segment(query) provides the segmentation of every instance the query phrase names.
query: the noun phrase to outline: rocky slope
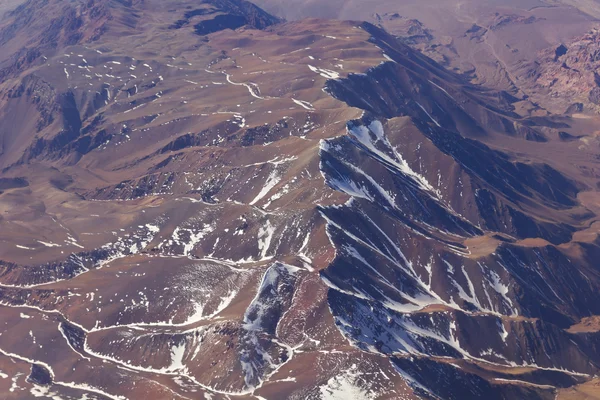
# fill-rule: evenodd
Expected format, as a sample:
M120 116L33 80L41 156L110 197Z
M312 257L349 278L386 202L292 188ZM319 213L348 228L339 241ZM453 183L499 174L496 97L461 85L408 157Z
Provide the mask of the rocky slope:
M600 77L597 72L600 62L600 32L597 28L584 35L574 39L570 42L542 52L539 59L528 73L533 78L534 84L547 93L558 102L570 100L571 104L567 106L567 113L580 113L587 111L600 112Z

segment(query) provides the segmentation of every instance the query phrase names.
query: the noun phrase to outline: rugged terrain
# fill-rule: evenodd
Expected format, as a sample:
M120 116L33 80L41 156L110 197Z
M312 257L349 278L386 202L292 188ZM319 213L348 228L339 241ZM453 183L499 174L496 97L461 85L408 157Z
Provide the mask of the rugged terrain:
M598 44L589 39L588 33L599 26L600 8L596 0L528 0L524 1L504 0L407 0L400 4L393 0L335 0L327 2L327 7L315 0L256 0L256 4L275 14L290 20L316 16L332 18L364 20L382 27L391 33L405 39L410 45L447 68L466 76L469 81L500 90L504 90L527 101L515 106L518 113L563 113L572 104L573 92L564 92L559 96L553 93L564 89L559 86L549 88L553 78L559 75L558 79L573 81L575 72L560 70L561 63L555 66L545 64L554 64L555 50L562 45L571 49L571 56L578 57L576 48L590 42L590 53L598 50ZM583 103L597 109L587 98L588 91L575 103ZM545 75L539 82L535 81L541 73Z
M4 15L0 25L0 390L4 398L193 399L516 399L576 399L594 395L600 364L599 195L597 117L591 106L565 108L577 101L557 90L552 102L538 103L558 62L594 62L572 54L594 24L595 16L574 11L565 21L565 53L541 63L558 44L546 39L520 67L535 68L535 77L517 85L516 69L496 76L497 69L463 64L467 40L489 41L497 32L538 21L496 15L484 34L468 20L466 31L479 38L440 37L438 31L412 16L387 10L370 22L312 19L287 22L243 0L171 1L91 1L27 0ZM539 12L560 12L573 7L560 5ZM575 85L592 85L586 75Z

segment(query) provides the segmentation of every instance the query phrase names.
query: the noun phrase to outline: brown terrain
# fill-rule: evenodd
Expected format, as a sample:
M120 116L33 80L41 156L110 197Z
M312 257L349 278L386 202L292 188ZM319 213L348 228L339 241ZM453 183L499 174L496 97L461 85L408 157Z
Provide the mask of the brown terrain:
M0 3L0 399L126 399L600 399L600 239L599 103L600 6L592 1L487 0L355 1L258 0L257 5L241 0L21 0Z

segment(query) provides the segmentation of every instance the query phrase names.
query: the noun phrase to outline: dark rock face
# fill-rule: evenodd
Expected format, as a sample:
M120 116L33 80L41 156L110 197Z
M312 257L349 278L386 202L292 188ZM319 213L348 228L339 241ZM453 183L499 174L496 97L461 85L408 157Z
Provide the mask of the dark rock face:
M248 26L255 29L264 29L280 21L279 19L267 13L250 2L243 0L206 0L201 3L205 7L185 12L183 17L170 27L172 29L179 29L189 24L196 17L201 17L202 20L194 25L195 32L199 35L206 35L226 29L236 29L244 26Z
M578 140L580 137L572 135L566 132L562 131L560 133L559 131L559 136L560 140L565 141L571 141Z
M195 25L195 32L199 35L205 35L226 29L236 29L243 26L247 24L247 20L244 16L228 15L219 15L214 18L210 20L204 21Z
M584 104L582 103L574 103L569 106L565 112L565 114L570 114L583 112L584 108Z
M162 172L162 173L151 174L137 180L131 181L124 181L114 186L99 189L93 193L88 194L89 198L98 199L112 199L117 198L125 200L140 198L148 195L165 194L170 194L174 182L176 177L173 173Z
M600 87L596 87L592 89L589 94L589 101L593 103L593 104L600 105Z
M53 381L51 373L47 368L39 364L32 364L31 368L31 372L27 380L30 382L41 385L50 385Z
M65 321L60 323L59 328L71 347L75 349L81 353L86 353L85 347L86 333L82 328L78 327L71 323Z
M26 187L30 184L29 183L26 178L22 177L18 177L20 178L0 178L0 190L7 190L17 188L22 188Z
M60 132L50 140L42 138L38 138L31 146L29 150L24 157L23 161L40 156L44 153L49 154L57 153L62 149L77 139L81 133L82 121L76 103L74 95L72 92L57 94L53 102L56 108L52 112L51 120L59 119L62 123L62 128Z
M98 268L108 261L121 256L135 254L141 250L142 244L146 243L154 237L153 227L142 226L135 231L115 241L93 250L70 254L64 261L50 262L43 265L20 265L0 260L0 282L12 286L23 287L55 281L59 281L72 278L92 268Z
M558 61L558 59L567 53L568 49L564 44L562 44L556 48L555 52L555 56L554 61Z

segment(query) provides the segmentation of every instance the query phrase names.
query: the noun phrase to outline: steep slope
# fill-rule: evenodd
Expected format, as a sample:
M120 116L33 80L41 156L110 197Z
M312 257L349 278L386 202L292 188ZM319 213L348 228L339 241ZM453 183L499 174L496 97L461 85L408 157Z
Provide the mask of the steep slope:
M517 111L524 115L546 115L548 111L556 113L563 113L565 108L545 91L533 84L532 76L535 62L541 62L539 53L549 49L553 51L561 44L566 44L598 27L598 7L595 1L541 0L514 1L510 0L408 0L401 3L391 0L341 0L331 1L325 6L313 0L256 0L258 5L275 14L292 20L301 18L317 16L332 18L365 20L382 27L392 34L405 38L412 46L451 70L464 74L474 83L501 90L506 90L523 101Z
M474 372L473 366L487 371L489 382L523 382L525 388L537 387L542 391L526 397L542 396L555 378L570 386L582 377L594 375L596 369L595 334L577 335L563 331L583 317L596 314L598 275L593 262L598 253L597 244L572 243L558 247L549 244L568 243L582 213L575 210L578 187L548 165L515 163L482 144L457 135L456 110L462 108L452 94L432 81L431 64L374 27L364 26L393 62L372 69L365 75L353 75L344 80L329 81L327 88L335 97L363 107L373 115L348 123L348 135L321 143L322 169L329 185L353 197L343 207L325 207L321 210L328 223L328 233L337 250L333 263L320 274L331 289L327 298L338 327L362 350L394 356L393 362L421 395L443 398L478 398L492 396L492 389L479 380L482 371ZM504 386L493 391L498 398L525 397L511 392L514 388ZM500 373L503 369L517 366L531 369L510 378ZM457 366L430 357L438 357L464 360ZM451 109L436 96L451 98ZM467 385L474 392L461 392L458 388ZM447 384L439 385L441 376Z

